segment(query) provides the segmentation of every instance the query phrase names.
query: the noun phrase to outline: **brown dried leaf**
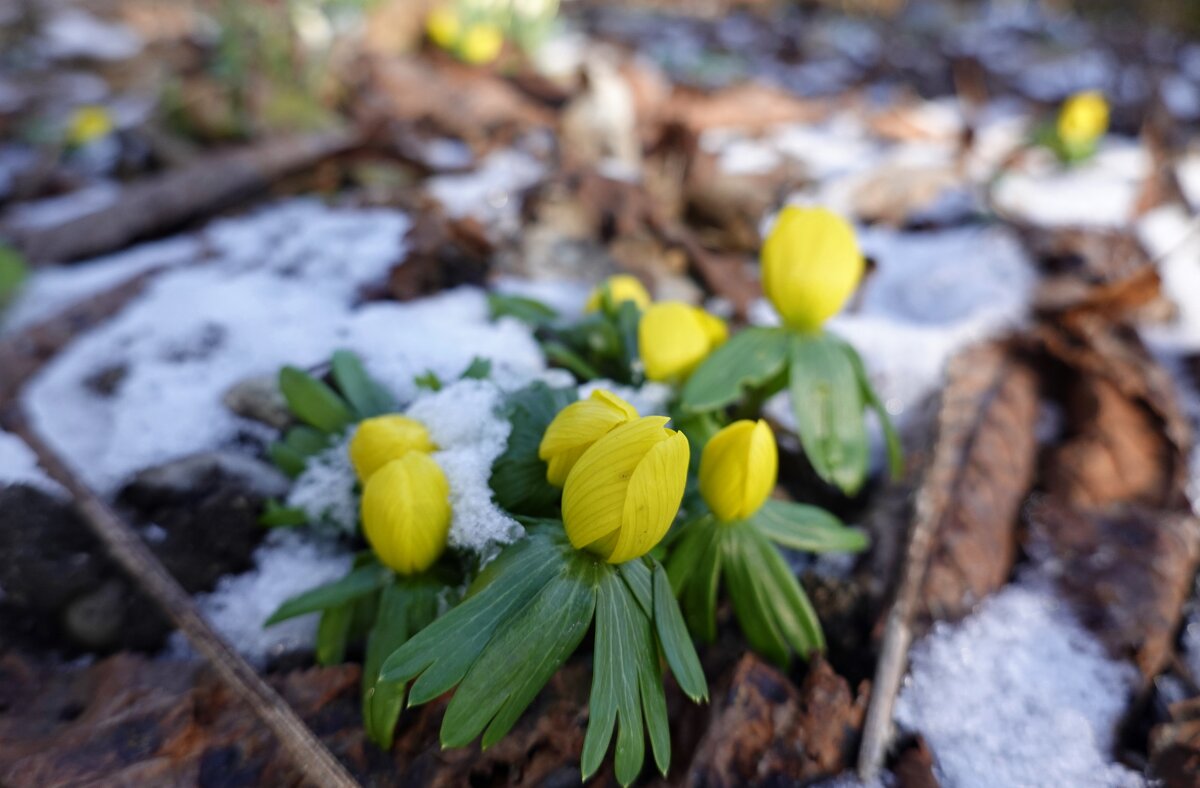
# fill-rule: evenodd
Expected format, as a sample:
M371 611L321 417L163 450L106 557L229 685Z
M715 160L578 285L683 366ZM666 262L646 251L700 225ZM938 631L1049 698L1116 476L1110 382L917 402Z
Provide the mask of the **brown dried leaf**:
M836 674L823 659L814 657L803 685L798 690L786 676L749 653L737 665L724 692L716 696L709 729L699 744L685 783L690 786L746 786L804 782L838 774L851 762L865 711L868 684L861 684L855 696L846 680Z
M950 362L938 420L938 433L932 459L917 495L915 529L931 525L933 541L921 595L925 614L932 619L955 619L968 613L980 600L1006 583L1015 558L1018 510L1032 484L1036 458L1035 426L1038 409L1038 380L1030 368L1008 344L993 342L968 348Z
M764 130L774 125L792 122L813 122L827 115L827 104L823 102L799 98L792 93L753 81L749 81L710 93L677 86L662 112L664 122L679 122L695 133L714 128L734 127L754 132Z
M1200 697L1171 705L1169 709L1171 720L1156 726L1152 729L1149 740L1150 766L1151 775L1162 781L1163 788L1196 788L1200 783Z
M409 251L403 262L391 269L387 288L393 297L401 301L411 300L462 285L482 286L486 283L491 263L493 248L484 228L473 218L452 219L445 216L439 206L428 207L420 213L406 239Z
M1133 659L1147 680L1162 670L1170 657L1183 606L1190 593L1193 578L1200 562L1200 522L1190 515L1133 505L1084 512L1048 495L1032 503L1026 515L1030 525L1027 548L1055 577L1084 624L1095 630L1116 657Z

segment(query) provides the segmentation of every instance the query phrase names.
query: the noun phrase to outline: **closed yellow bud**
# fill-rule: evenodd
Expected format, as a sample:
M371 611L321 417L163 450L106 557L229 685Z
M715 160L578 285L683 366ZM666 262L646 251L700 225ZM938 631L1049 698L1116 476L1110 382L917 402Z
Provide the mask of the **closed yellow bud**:
M863 274L864 262L851 225L839 216L825 209L788 206L781 211L761 250L761 268L764 291L786 324L801 331L815 331L842 308L857 286Z
M429 452L436 450L427 430L420 422L402 415L392 414L366 419L360 423L349 445L349 454L360 482L366 483L372 475L390 461L399 459L410 451Z
M504 34L500 27L493 24L484 23L475 25L468 29L460 41L458 47L458 54L463 61L475 65L490 63L499 55L504 43Z
M81 146L108 135L114 130L114 123L108 110L102 106L84 106L76 110L72 115L69 121L66 132L66 140L69 145L76 146Z
M727 339L728 331L723 321L699 308L679 302L661 302L648 307L640 320L638 333L640 354L645 367L646 377L653 381L676 382L685 379L712 351Z
M651 297L641 281L630 275L617 275L609 278L601 285L592 290L586 303L585 312L594 312L601 308L606 291L610 301L614 307L626 301L632 302L640 309L644 310L651 303Z
M586 450L607 433L619 425L638 418L638 413L634 407L616 395L606 390L595 390L588 399L572 403L559 412L547 427L539 448L539 457L548 464L547 481L558 488L564 485L570 471Z
M619 564L642 556L662 540L677 514L685 488L690 454L687 440L683 433L666 428L667 417L648 416L625 423L612 430L590 447L573 467L566 481L563 498L563 519L566 532L573 546L593 552L611 564Z
M426 30L430 40L439 47L446 50L452 50L456 44L461 31L461 27L458 15L452 8L441 6L431 11L426 19Z
M1109 107L1102 93L1094 90L1075 94L1065 102L1060 112L1057 124L1058 134L1063 143L1071 147L1078 148L1090 146L1106 132L1109 120Z
M411 451L399 459L390 461L372 475L364 488L361 504L361 512L365 536L380 561L398 573L406 575L426 570L440 557L446 547L450 524L449 484L442 470L428 454Z
M765 421L739 420L725 427L709 440L703 450L699 474L700 491L705 501L720 521L731 521L744 519L756 513L770 495L776 483L778 468L778 450L772 431Z

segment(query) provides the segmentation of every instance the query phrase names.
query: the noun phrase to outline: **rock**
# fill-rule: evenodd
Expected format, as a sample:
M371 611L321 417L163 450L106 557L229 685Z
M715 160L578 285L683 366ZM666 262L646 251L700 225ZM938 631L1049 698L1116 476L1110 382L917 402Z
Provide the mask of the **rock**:
M285 476L271 465L244 454L230 451L213 451L191 455L142 471L126 486L121 495L130 499L146 503L184 499L199 495L217 486L231 483L244 493L261 498L278 498L288 494L289 482Z
M229 410L239 416L256 421L281 430L290 425L293 420L285 399L279 389L276 375L264 375L246 379L230 388L224 395L222 401Z

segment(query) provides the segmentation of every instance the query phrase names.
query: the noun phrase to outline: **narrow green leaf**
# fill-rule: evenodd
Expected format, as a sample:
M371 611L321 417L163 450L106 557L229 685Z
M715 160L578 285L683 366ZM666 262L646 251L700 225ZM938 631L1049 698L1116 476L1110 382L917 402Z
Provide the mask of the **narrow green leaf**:
M22 255L10 247L0 244L0 309L11 301L26 279L27 273L27 265Z
M327 433L339 432L351 422L353 417L349 407L330 387L303 371L294 367L286 366L280 371L279 380L280 389L292 412L303 421Z
M504 405L504 414L512 426L506 449L493 464L490 485L500 506L510 512L526 515L556 514L562 491L546 481L547 464L538 457L538 450L546 428L560 410L576 400L577 394L574 388L553 389L540 381L510 394Z
M653 573L654 621L659 641L666 659L680 686L689 697L697 701L708 698L708 688L699 659L677 603L671 591L670 582L662 565L656 563Z
M865 481L869 458L867 438L863 416L864 406L861 387L853 365L842 349L839 341L828 336L791 335L790 391L799 437L810 463L821 478L837 486L848 495L854 495Z
M460 379L472 379L481 380L486 378L490 375L492 368L492 361L488 359L476 356L460 376Z
M672 542L666 563L666 568L674 595L678 598L696 570L712 538L712 518L704 518L699 520L693 520L676 527L680 530L678 537Z
M649 735L656 765L662 776L666 777L670 766L671 750L670 726L662 678L662 670L651 638L647 637L642 641L643 647L639 650L638 679L646 729Z
M274 465L290 478L296 478L303 472L306 466L306 456L298 452L283 442L274 442L268 446L267 453Z
M327 434L308 426L298 425L288 429L283 442L290 448L307 458L324 450L329 446L330 440Z
M585 381L600 379L605 376L580 355L563 343L556 341L547 341L542 344L542 349L548 361L570 371L578 378Z
M344 661L346 645L352 616L352 601L326 608L322 611L318 626L316 642L316 662L323 666L337 665Z
M771 617L791 648L805 659L815 650L823 650L825 642L817 616L790 566L777 548L755 529L748 527L746 531L747 538L743 541L748 561L765 597L766 605L763 609L764 614Z
M651 571L643 559L636 559L622 564L618 566L619 573L643 611L648 618L653 616L652 581Z
M788 548L814 553L837 552L858 552L864 550L869 543L863 531L845 526L836 516L816 506L769 499L751 519L754 526L769 539Z
M443 388L443 384L439 377L431 370L427 370L425 373L414 377L414 382L417 387L436 392Z
M902 478L904 471L904 460L902 443L887 408L872 385L861 357L855 348L848 342L839 338L843 351L851 362L861 386L863 397L868 406L876 412L884 433L890 476L894 479Z
M284 506L271 498L266 503L263 513L259 517L258 522L262 525L269 527L286 527L306 524L309 520L307 513L298 507L290 507Z
M632 301L624 301L617 307L614 319L616 330L620 340L621 356L621 368L626 371L631 383L637 385L641 383L644 376L644 372L640 352L638 331L641 317L641 311Z
M725 543L723 567L726 576L730 598L743 633L752 648L770 661L782 667L786 667L789 659L789 647L771 612L770 606L772 602L763 586L761 577L755 573L762 571L754 549L752 528L731 528Z
M611 575L602 582L597 596L594 662L602 665L601 669L609 678L608 690L611 694L611 702L617 709L617 739L614 758L615 775L622 785L629 785L640 772L644 759L645 741L637 671L638 639L644 629L648 638L649 623L627 586L616 575ZM593 698L597 694L594 683Z
M534 299L513 295L492 292L487 295L490 316L493 321L505 316L512 317L536 328L552 323L558 316L556 310Z
M332 376L338 387L360 418L369 418L394 411L397 405L392 395L370 377L357 354L343 350L334 352L332 359Z
M683 410L695 413L713 411L731 404L741 397L746 389L766 384L781 372L788 359L788 332L780 328L755 327L744 329L711 354L692 375L683 388L681 403Z
M380 681L379 671L384 658L402 645L412 633L409 626L409 607L413 597L408 589L398 581L385 586L380 596L375 621L368 637L362 676L362 709L365 728L370 739L384 749L390 749L397 719L403 706L406 684Z
M687 583L680 588L689 628L697 637L710 643L716 638L716 603L722 568L726 528L710 520L704 521L706 537L702 542L704 548ZM697 539L703 538L698 534Z
M285 601L267 620L263 626L268 626L294 617L336 606L379 589L392 578L391 570L375 564L354 569L340 580L310 590Z

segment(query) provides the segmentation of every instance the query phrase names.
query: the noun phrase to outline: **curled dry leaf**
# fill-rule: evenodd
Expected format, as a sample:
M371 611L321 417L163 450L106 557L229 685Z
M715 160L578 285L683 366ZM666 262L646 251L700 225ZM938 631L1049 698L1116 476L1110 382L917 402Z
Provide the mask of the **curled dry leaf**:
M1026 514L1030 525L1027 548L1057 580L1082 621L1099 635L1116 657L1132 658L1147 680L1163 669L1170 657L1184 602L1188 598L1200 559L1200 522L1192 515L1131 505L1086 512L1070 507L1066 502L1047 496L1034 501Z
M390 272L387 288L396 300L406 301L463 285L484 286L490 270L493 248L482 225L472 217L453 219L446 216L437 204L428 206L421 212L406 239L410 251L401 265L396 265Z
M808 675L799 689L787 677L752 654L745 655L733 670L726 690L715 699L710 727L699 744L685 783L690 786L739 786L805 782L840 773L850 762L857 744L866 704L867 686L865 681L856 692L819 657L810 662Z
M1200 697L1173 704L1169 707L1170 720L1153 727L1149 741L1150 773L1167 788L1193 788L1200 773Z

